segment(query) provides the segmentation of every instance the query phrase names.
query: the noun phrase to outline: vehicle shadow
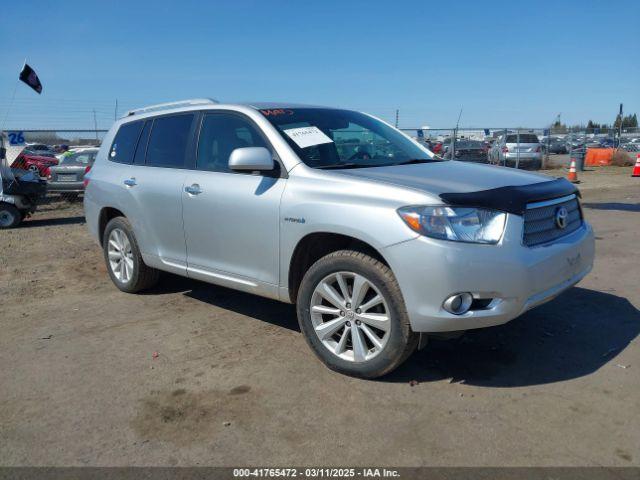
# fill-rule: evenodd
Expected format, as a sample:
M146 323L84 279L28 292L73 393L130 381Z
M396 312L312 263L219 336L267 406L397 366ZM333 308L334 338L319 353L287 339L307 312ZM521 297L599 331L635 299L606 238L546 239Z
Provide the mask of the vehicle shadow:
M453 340L430 339L426 347L413 355L395 371L377 381L407 383L413 380L423 382L446 380L487 387L513 387L552 383L580 377L595 372L623 350L640 334L640 313L627 299L608 293L578 287L574 287L551 302L541 306L502 326L469 331L459 339ZM179 293L208 304L294 331L300 332L296 317L295 306L195 280L164 273L161 284L145 294Z
M640 212L640 204L636 204L615 202L606 202L604 203L582 203L583 208L587 208L601 210L613 210L635 212Z
M28 219L20 224L19 228L30 228L52 226L64 225L81 224L85 223L85 217L81 215L82 216L63 217L57 218L35 219Z
M162 280L156 287L144 293L152 295L163 293L177 293L181 292L188 297L223 309L228 310L287 329L300 332L294 305L288 304L242 292L175 275L163 273Z
M519 318L501 326L470 331L458 340L433 340L421 351L416 353L403 365L389 375L379 380L389 382L408 382L412 380L423 382L447 379L477 386L496 387L513 387L543 384L563 381L587 375L596 371L624 349L640 333L640 313L627 299L607 293L577 287L569 290L551 302L530 311Z

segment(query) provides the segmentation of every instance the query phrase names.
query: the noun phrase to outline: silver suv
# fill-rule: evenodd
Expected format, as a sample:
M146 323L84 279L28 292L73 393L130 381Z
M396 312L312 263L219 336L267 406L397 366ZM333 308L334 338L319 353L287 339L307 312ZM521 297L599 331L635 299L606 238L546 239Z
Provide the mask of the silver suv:
M499 325L548 300L580 281L593 268L594 238L591 227L584 221L575 186L565 180L498 167L442 160L403 133L371 115L342 109L279 104L221 104L211 100L194 100L136 110L116 122L106 136L89 175L84 202L88 227L103 249L109 275L119 290L132 293L153 287L161 270L297 305L298 322L310 347L329 368L351 375L372 378L391 372L432 334Z
M493 164L532 170L539 170L542 166L542 146L537 136L532 133L509 133L500 136L493 145L489 152L489 162Z

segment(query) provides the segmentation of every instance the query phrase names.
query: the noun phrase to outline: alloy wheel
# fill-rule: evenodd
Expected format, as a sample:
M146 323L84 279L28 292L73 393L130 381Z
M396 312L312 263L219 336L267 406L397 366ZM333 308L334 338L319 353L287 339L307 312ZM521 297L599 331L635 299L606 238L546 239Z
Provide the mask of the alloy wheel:
M311 297L310 313L314 331L324 346L333 354L347 361L360 362L367 361L379 354L385 347L389 338L391 326L390 312L386 300L379 290L365 276L352 272L342 271L328 275L318 283Z
M134 265L132 249L130 241L126 233L122 229L116 228L110 232L108 240L108 246L107 250L110 269L119 282L126 283L131 279L134 273Z

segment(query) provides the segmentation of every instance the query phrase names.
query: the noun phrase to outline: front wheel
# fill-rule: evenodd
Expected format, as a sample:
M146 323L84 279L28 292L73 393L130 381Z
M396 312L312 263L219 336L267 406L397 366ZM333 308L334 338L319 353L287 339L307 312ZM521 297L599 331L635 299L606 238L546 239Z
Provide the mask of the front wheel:
M320 259L307 271L302 281L297 300L298 321L306 340L316 355L331 369L348 375L365 378L375 378L389 373L401 364L416 348L419 337L411 329L399 286L391 270L381 262L361 252L344 250L332 253Z

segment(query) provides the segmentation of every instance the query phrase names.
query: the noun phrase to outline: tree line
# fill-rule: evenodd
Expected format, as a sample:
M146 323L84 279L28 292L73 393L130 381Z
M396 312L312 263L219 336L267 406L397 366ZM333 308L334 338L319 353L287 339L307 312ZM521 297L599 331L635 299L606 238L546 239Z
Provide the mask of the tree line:
M567 126L556 119L550 130L554 133L570 133L575 132L598 133L605 133L611 129L618 130L622 125L622 128L638 128L638 121L637 114L623 116L622 117L618 114L612 126L603 122L602 124L589 120L585 127L583 124Z

